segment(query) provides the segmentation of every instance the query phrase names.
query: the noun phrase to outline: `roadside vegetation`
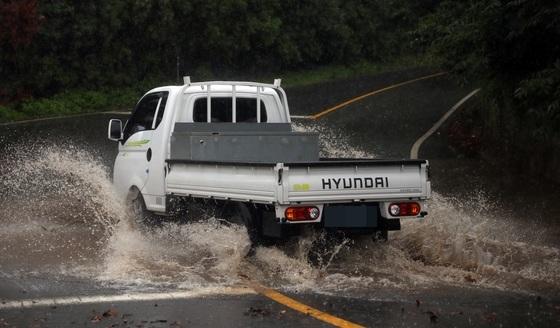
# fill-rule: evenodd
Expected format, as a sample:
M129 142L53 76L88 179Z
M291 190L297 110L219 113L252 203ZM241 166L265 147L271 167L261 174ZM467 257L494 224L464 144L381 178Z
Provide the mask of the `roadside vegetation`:
M170 85L181 83L174 80L153 80L139 81L136 85L127 87L115 87L96 90L76 90L60 92L51 96L36 99L32 97L8 104L4 106L0 105L0 122L6 122L48 117L55 117L85 113L109 111L131 111L137 100L148 90L159 85ZM271 83L274 78L281 77L283 87L294 87L310 85L330 80L376 75L384 72L416 67L423 64L417 57L402 57L389 63L379 63L361 62L351 65L330 65L294 71L280 72L275 75L268 73L242 77L248 80L254 80ZM193 76L194 80L223 79L223 75L207 72L200 76Z
M342 1L336 0L322 1L276 0L258 1L246 0L136 1L105 0L92 2L64 1L11 0L0 3L0 107L0 120L5 121L42 116L61 115L101 109L105 110L130 108L141 92L155 85L180 82L183 75L188 74L195 80L214 78L226 79L283 77L285 84L293 86L358 75L372 74L411 63L414 54L410 31L418 23L418 14L430 12L420 1Z
M454 73L458 80L465 82L473 82L482 87L482 100L478 110L480 120L478 125L483 127L483 135L487 144L493 144L494 158L501 158L539 176L553 179L560 183L560 173L558 169L560 162L560 2L551 0L496 1L477 0L473 1L445 1L440 3L433 12L421 18L416 32L419 46L435 64Z
M484 135L505 152L516 156L537 151L537 157L544 157L543 163L560 163L560 124L560 3L556 0L473 0L469 1L429 0L375 0L371 1L349 0L264 0L200 0L138 1L134 0L66 1L9 0L0 3L0 121L7 121L101 110L130 109L142 92L156 85L180 82L183 75L191 75L194 80L213 79L254 79L265 81L278 76L284 77L284 85L293 86L420 65L427 65L450 72L461 82L483 87ZM534 162L537 170L550 171L550 167Z

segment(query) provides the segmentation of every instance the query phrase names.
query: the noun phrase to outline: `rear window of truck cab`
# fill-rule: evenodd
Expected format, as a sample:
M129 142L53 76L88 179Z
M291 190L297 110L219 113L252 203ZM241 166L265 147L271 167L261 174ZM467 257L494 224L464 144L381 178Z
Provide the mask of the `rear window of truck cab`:
M193 122L229 123L234 122L244 122L248 123L255 122L259 122L259 118L257 114L257 102L256 98L244 97L236 97L235 114L235 121L234 118L234 113L232 97L211 97L210 115L210 119L208 119L207 97L202 97L195 100L193 107ZM260 102L260 122L267 122L267 112L265 103L262 99Z

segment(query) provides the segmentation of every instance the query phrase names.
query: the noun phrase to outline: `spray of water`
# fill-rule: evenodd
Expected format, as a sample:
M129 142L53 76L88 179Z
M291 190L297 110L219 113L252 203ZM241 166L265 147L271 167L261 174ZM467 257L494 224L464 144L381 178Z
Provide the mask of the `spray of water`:
M168 286L187 288L212 284L230 284L236 282L239 264L248 252L250 244L245 228L213 220L185 225L170 223L148 232L136 230L131 215L123 202L114 194L107 168L85 151L72 145L59 146L43 144L33 144L10 149L0 181L0 223L2 227L0 234L4 241L0 254L2 267L9 267L30 272L38 269L87 278L111 285L145 288Z
M292 125L294 131L303 132L317 132L321 136L319 140L320 146L320 157L343 158L375 158L374 154L364 149L351 145L347 136L343 132L342 130L336 130L320 124L313 124L301 122L294 122Z
M375 242L369 237L346 239L326 250L322 261L310 261L310 254L317 251L317 242L323 235L315 233L291 240L281 245L257 248L254 253L248 253L250 243L245 229L213 219L186 224L168 223L147 233L134 229L126 208L113 193L107 168L86 151L74 146L37 145L11 149L9 158L3 162L0 184L0 237L4 241L0 249L0 264L3 268L23 266L28 270L53 270L59 273L92 279L103 284L142 289L169 287L187 289L238 284L240 274L259 280L267 285L288 289L342 294L361 289L386 288L400 289L430 287L438 285L480 286L530 292L554 292L560 288L560 253L557 248L533 243L521 234L518 226L512 225L508 217L488 215L496 205L483 194L475 193L468 199L457 200L435 193L429 204L430 214L425 220L404 222L402 231L391 234L389 243ZM322 151L324 156L339 157L374 157L365 151L349 146L343 136L321 128L296 125L296 129L302 131L319 130L322 134Z
M41 262L41 267L47 267L65 261L72 263L90 262L91 258L102 257L103 248L114 229L115 223L124 217L124 208L112 195L112 187L106 171L103 166L87 153L70 145L62 147L38 143L9 149L5 153L0 181L0 221L2 225L1 233L4 241L1 255L4 262L10 262L26 267L34 267Z

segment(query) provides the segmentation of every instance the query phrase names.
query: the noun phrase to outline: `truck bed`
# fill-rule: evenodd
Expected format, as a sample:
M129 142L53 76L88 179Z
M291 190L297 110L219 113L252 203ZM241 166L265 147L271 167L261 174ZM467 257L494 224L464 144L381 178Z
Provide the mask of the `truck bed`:
M359 201L424 200L430 196L430 184L427 180L427 160L324 159L308 162L284 163L267 162L211 161L176 159L167 159L166 189L168 194L205 198L228 199L240 201L270 204L318 204Z

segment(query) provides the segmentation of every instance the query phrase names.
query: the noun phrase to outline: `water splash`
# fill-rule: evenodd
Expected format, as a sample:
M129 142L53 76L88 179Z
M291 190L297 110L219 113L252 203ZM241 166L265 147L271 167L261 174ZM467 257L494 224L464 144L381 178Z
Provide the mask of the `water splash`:
M107 246L107 253L104 264L98 273L96 278L101 281L123 286L156 287L165 286L183 288L205 287L213 285L230 285L239 282L238 271L241 263L249 251L250 243L248 236L244 227L229 225L214 219L208 221L183 224L168 223L148 233L142 233L137 230L130 229L130 225L122 225L111 238Z
M532 237L522 232L526 227L512 224L512 220L482 193L476 191L470 198L456 199L435 193L429 204L430 214L425 220L403 221L403 230L391 234L388 243L376 243L368 236L338 243L322 264L311 263L310 254L316 251L316 241L322 234L312 234L291 240L281 245L257 248L252 256L248 256L249 240L245 229L215 220L185 224L168 223L150 233L137 232L130 223L126 208L113 193L107 168L88 152L71 145L60 146L37 144L10 150L10 155L3 163L0 184L0 237L4 241L0 249L0 263L3 268L22 266L28 270L48 270L89 279L112 286L143 289L168 287L189 289L212 286L228 286L240 283L239 274L252 277L267 285L298 291L302 290L351 295L355 290L425 288L439 285L477 286L513 290L524 292L555 293L560 289L560 252L558 248L536 243L534 238L545 235L547 231L533 232ZM362 150L349 146L343 137L318 127L322 133L322 152L324 156L374 157ZM315 128L296 125L296 129L308 131Z
M320 157L343 158L375 158L376 156L372 153L364 149L351 145L348 137L344 134L342 130L336 130L320 124L315 124L304 122L294 122L292 125L294 131L303 132L316 132L320 134L319 144L320 144Z
M85 263L102 257L103 249L117 222L124 217L124 208L112 195L112 187L106 169L88 153L70 145L59 147L42 143L35 143L6 150L4 158L0 183L0 221L3 227L2 232L4 242L0 252L3 262L27 268L57 266L62 262Z
M248 252L250 244L245 228L224 223L214 219L183 225L170 223L148 232L136 230L130 214L122 200L115 195L107 168L86 151L72 145L59 146L41 143L10 149L0 184L0 222L3 228L0 232L4 242L0 250L0 265L30 272L37 269L95 280L111 286L149 288L157 286L171 286L185 288L197 286L232 284L236 282L239 264Z

